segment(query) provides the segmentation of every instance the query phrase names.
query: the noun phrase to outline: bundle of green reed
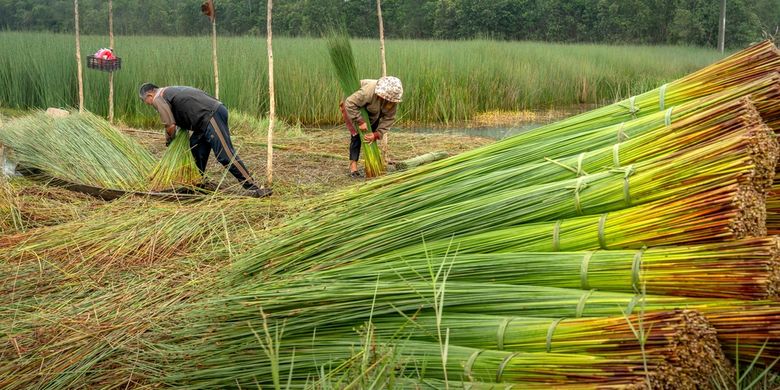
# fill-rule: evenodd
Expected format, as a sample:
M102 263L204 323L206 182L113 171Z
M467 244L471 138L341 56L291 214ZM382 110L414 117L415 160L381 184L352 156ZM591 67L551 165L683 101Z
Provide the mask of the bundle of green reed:
M331 33L327 38L327 43L330 56L338 79L345 96L348 96L360 89L361 85L356 66L349 38L345 33ZM365 169L367 177L375 177L380 176L386 172L386 165L376 142L367 143L363 139L364 135L372 133L371 122L365 109L361 109L361 114L367 127L367 131L362 131L356 125L355 128L361 137L365 159Z
M620 292L636 292L642 289L651 294L699 297L744 299L780 299L780 238L768 237L690 246L651 247L634 250L601 250L582 252L515 252L483 254L479 253L454 253L449 257L404 257L396 259L362 259L358 262L345 264L338 261L324 262L320 266L323 270L317 273L321 278L343 278L371 280L397 277L410 278L426 273L433 264L450 263L448 280L457 281L529 285Z
M89 113L73 113L66 117L55 119L40 112L30 116L17 119L4 124L0 136L0 142L12 148L14 160L25 167L39 169L57 178L80 184L120 190L146 190L148 175L152 171L154 160L147 150L131 139L110 126L108 122Z
M394 259L403 256L418 256L422 253L434 255L478 253L519 252L529 251L544 252L627 249L639 249L646 246L678 245L725 241L751 237L761 237L765 235L764 210L765 195L751 188L729 185L715 190L677 199L661 201L595 216L587 216L556 221L521 225L470 235L459 235L448 238L410 246L390 252L371 252L370 256ZM321 268L317 265L311 267L288 267L287 272Z
M609 386L621 386L625 388L707 388L713 375L719 372L729 372L728 364L714 336L715 330L708 326L695 332L686 332L686 336L698 336L707 335L706 341L700 339L686 345L679 340L675 342L664 340L662 348L666 348L666 356L660 351L647 350L643 360L641 347L634 342L623 348L629 356L616 354L610 357L581 353L546 352L542 350L534 352L520 349L497 350L485 346L467 347L451 340L444 363L439 344L431 342L415 341L400 342L398 348L401 356L410 358L405 363L406 371L417 373L424 378L445 379L456 381L474 381L518 385L544 385L556 388L568 388L569 384L590 385L594 388L605 388ZM676 364L685 358L690 360L682 364Z
M152 172L149 180L150 184L149 189L153 191L172 190L182 187L191 187L201 183L203 177L195 164L194 158L190 150L189 138L186 131L177 131L173 140Z
M685 308L701 311L718 331L718 339L733 359L738 344L740 358L749 360L760 354L762 347L766 354L760 357L771 362L780 352L780 308L776 302L631 294L496 283L448 281L438 286L430 280L406 279L367 281L347 279L319 279L311 277L299 280L268 284L261 282L231 291L225 296L203 303L211 318L200 318L194 323L205 322L196 326L211 329L218 322L220 329L195 342L198 348L210 349L215 341L220 340L224 348L238 348L253 336L245 321L256 321L260 307L269 315L268 321L284 321L286 338L291 339L311 337L314 331L318 335L342 335L357 324L386 315L411 317L423 310L439 310L444 313L458 312L476 314L557 318L599 317ZM442 289L442 300L434 299L436 288Z
M383 321L400 321L429 313L444 313L443 319L454 313L514 316L538 316L552 318L600 317L688 308L700 310L717 329L719 341L728 346L732 358L736 356L734 348L739 342L739 358L750 360L759 355L770 362L779 350L780 307L769 302L637 295L490 283L469 283L456 281L428 280L423 276L413 279L399 278L393 280L320 279L313 275L298 280L249 283L202 303L188 318L186 330L172 330L167 360L175 368L168 379L175 383L183 381L200 386L219 386L232 379L244 383L253 380L253 376L271 369L269 361L258 349L255 336L267 325L272 333L284 330L278 342L284 347L281 359L284 372L294 366L296 379L312 373L310 363L299 364L312 354L318 354L321 365L331 353L328 341L346 339L359 324L375 319L383 335L393 335L403 340L413 326L380 328ZM485 333L475 330L483 338L497 337L495 328ZM648 343L648 351L653 351L662 335ZM582 341L583 346L597 344L598 332L589 334L595 339L590 343ZM642 356L641 350L626 353L635 358ZM460 337L453 325L449 337ZM444 328L440 328L436 340L443 340ZM584 330L578 337L587 341L588 331ZM609 337L609 332L602 332L599 337ZM713 351L705 347L697 352ZM549 319L545 331L550 329ZM625 331L620 337L627 338ZM478 348L493 348L487 345Z
M449 329L449 343L461 346L506 351L535 352L549 352L573 354L582 353L634 361L640 361L646 358L656 364L676 367L688 376L699 376L700 361L690 358L700 355L725 365L725 359L716 338L716 331L700 312L689 310L672 310L622 316L577 318L547 318L520 316L496 316L480 314L446 313L438 322L434 312L421 312L407 318L395 315L372 319L376 337L396 337L433 342L437 341L437 328ZM641 331L645 332L641 338L636 334ZM707 376L699 377L706 380Z

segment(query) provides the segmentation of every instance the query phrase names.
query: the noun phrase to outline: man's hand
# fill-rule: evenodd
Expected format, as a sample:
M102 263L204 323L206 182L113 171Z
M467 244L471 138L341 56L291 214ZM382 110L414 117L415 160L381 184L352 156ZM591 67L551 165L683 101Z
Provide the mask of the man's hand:
M365 141L369 143L373 142L377 140L381 139L381 134L377 132L371 132L373 133L366 134L364 138Z
M166 148L170 145L174 138L177 130L175 126L168 126L170 127L166 127L165 131L166 137Z
M367 131L367 126L365 122L364 122L360 124L359 125L359 129L362 131Z

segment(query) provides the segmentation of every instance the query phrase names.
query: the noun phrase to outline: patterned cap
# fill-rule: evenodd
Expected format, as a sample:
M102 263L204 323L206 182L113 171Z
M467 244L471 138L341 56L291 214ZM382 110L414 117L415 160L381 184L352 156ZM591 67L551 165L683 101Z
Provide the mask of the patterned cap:
M390 102L398 103L402 101L403 87L400 79L392 76L388 76L378 79L375 90L376 95Z

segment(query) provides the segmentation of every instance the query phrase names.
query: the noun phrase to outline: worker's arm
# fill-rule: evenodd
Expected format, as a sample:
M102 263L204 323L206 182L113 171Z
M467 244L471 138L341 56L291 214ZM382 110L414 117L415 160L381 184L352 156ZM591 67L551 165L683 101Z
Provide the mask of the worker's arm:
M364 90L364 87L361 88L348 97L346 98L344 106L348 116L354 124L364 129L365 122L361 114L361 109L370 103L371 94Z
M375 133L379 133L378 139L381 139L394 123L398 105L394 104L392 108L386 112L382 113L379 119L379 122L376 129L373 129Z
M166 137L166 145L170 144L175 134L176 129L176 125L175 120L173 116L171 108L169 104L162 96L158 95L153 100L152 104L158 112L160 116L161 120L165 127Z

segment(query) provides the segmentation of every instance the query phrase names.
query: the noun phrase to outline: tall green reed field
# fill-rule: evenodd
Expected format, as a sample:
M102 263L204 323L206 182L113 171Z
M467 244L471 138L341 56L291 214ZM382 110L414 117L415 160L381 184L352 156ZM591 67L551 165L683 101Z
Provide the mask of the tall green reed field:
M405 82L405 100L400 106L400 118L406 122L450 123L471 118L476 114L487 111L562 108L581 103L599 104L616 100L653 88L723 58L715 50L694 47L579 45L481 40L449 41L392 40L387 42L388 72L399 77ZM119 119L132 125L151 125L157 122L153 109L141 105L135 89L141 82L150 81L161 85L189 85L213 92L209 37L159 37L119 36L116 49L124 65L116 75L116 111ZM73 36L47 33L1 32L0 40L0 106L25 109L75 105L78 100ZM277 111L287 122L317 125L340 123L338 100L341 94L322 39L281 37L275 40ZM218 40L221 99L233 111L262 117L267 111L267 63L264 37L225 37ZM86 69L85 74L85 108L100 115L107 114L107 73ZM377 41L361 39L353 41L359 72L363 78L378 78L380 67ZM107 45L107 37L87 36L82 38L82 52L85 56Z

